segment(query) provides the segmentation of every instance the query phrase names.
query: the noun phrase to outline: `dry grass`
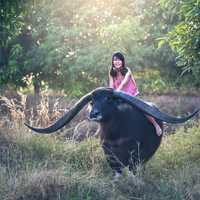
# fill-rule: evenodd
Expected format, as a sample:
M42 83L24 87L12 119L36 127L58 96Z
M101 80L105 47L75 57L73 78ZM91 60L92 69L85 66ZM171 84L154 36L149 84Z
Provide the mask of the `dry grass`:
M11 132L11 130L1 130L0 135L0 183L0 195L3 200L25 200L30 199L39 200L53 199L60 200L73 199L77 200L88 199L111 199L123 200L127 199L154 200L188 200L192 199L196 200L200 198L200 177L199 162L200 152L199 148L200 142L200 127L198 123L193 123L193 127L186 130L182 128L175 134L165 137L159 150L151 161L147 164L145 172L141 167L136 175L134 175L125 169L122 176L117 182L113 182L112 177L112 173L106 161L98 140L92 138L84 141L78 144L71 141L63 141L56 137L29 134L26 129L21 129Z
M122 176L117 182L113 182L112 173L107 163L98 139L90 138L79 143L72 140L66 140L65 134L52 136L40 135L35 135L27 130L23 125L25 119L25 115L22 109L17 110L16 105L11 102L9 108L12 110L15 121L7 121L7 125L0 129L0 200L84 200L106 200L125 200L129 199L136 200L200 200L200 171L199 167L200 161L200 127L198 122L191 121L185 126L176 130L176 134L172 134L164 137L161 147L154 157L148 163L145 170L139 167L138 173L134 175L125 169ZM55 105L50 109L56 112L50 118L49 111L49 105L45 99L40 104L39 115L44 117L39 118L33 123L34 118L30 118L30 123L40 126L46 125L45 123L53 121L63 113L63 110L58 111L59 101L55 101ZM81 117L75 119L75 122L69 128L73 132L76 122L80 122L85 113L80 113ZM76 127L77 132L82 127L83 123Z

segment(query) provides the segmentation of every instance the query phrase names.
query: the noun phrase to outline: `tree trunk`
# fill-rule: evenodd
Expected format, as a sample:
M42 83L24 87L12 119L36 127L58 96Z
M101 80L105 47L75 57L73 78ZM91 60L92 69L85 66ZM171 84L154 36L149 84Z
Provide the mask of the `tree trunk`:
M0 68L3 68L6 64L7 63L6 60L5 49L2 47L0 47Z
M26 114L26 119L28 122L33 120L34 121L37 123L36 121L38 117L38 111L40 104L41 100L40 91L40 84L38 84L37 82L33 84L34 88L34 94L29 94L27 97L26 101L26 105L25 109L26 111L25 116Z
M34 85L34 95L38 97L40 96L40 84L37 82L36 82L32 85Z

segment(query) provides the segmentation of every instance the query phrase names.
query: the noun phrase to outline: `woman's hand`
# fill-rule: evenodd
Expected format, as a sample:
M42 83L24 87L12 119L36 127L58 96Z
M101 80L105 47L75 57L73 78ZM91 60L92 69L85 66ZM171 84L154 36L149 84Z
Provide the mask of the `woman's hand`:
M128 69L127 67L128 71L125 76L123 80L117 89L118 90L122 90L123 88L128 82L131 75L131 72L129 68Z

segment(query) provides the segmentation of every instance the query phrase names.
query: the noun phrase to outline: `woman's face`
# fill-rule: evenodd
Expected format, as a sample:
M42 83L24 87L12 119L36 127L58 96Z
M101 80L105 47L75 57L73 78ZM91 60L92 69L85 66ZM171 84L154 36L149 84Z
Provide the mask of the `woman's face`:
M113 60L113 64L116 69L117 69L121 68L123 63L122 64L122 60L118 59L120 58L114 57Z

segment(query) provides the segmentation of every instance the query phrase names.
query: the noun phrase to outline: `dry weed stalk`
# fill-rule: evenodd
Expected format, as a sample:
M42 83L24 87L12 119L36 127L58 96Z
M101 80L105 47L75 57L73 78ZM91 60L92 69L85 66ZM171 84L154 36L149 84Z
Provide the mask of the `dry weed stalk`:
M53 104L51 108L52 112L50 115L49 109L50 111L49 102L49 97L47 96L42 96L41 99L40 104L38 104L36 108L37 110L37 115L35 116L34 108L26 108L26 98L24 95L21 102L15 99L9 99L5 97L0 96L0 115L1 113L0 127L5 127L9 129L18 128L23 125L24 122L27 121L32 125L39 126L47 126L50 124L62 115L64 110L58 108L59 102L59 98L57 98Z
M0 126L2 127L4 126L8 128L19 127L17 126L21 125L22 121L25 117L24 110L24 99L23 97L21 102L17 101L19 100L13 99L9 99L6 97L2 97L1 95L0 99L1 103L0 110L2 114L0 115L3 115L1 119Z

